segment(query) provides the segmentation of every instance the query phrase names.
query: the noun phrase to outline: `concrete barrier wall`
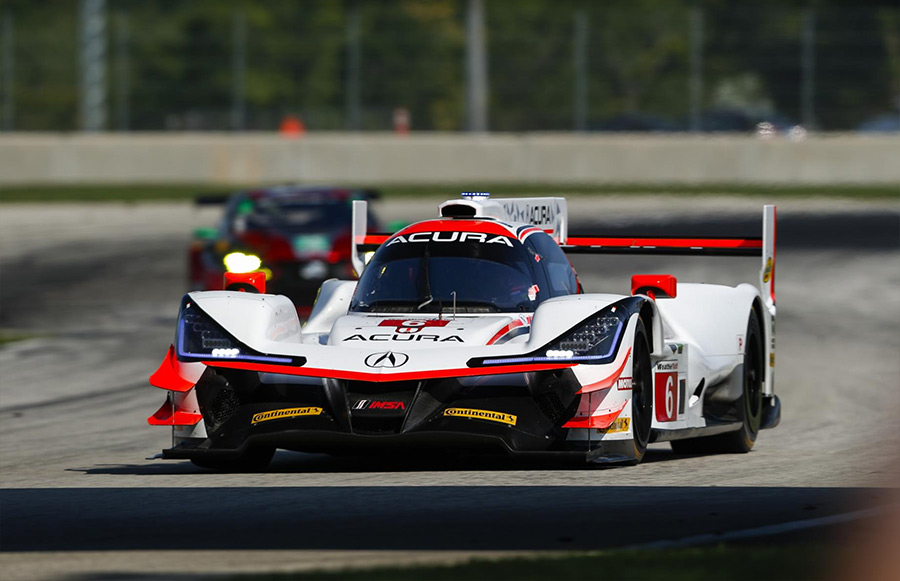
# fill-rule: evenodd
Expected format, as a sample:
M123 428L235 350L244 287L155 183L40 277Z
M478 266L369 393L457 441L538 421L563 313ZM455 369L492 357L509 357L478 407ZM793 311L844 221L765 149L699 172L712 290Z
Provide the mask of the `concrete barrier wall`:
M0 135L0 185L143 183L213 183L239 185L287 181L361 183L500 183L504 182L621 183L667 183L848 184L900 184L900 136L822 135L795 142L782 137L763 139L752 136L545 134L426 134L418 135L315 133L293 139L271 134L10 134Z

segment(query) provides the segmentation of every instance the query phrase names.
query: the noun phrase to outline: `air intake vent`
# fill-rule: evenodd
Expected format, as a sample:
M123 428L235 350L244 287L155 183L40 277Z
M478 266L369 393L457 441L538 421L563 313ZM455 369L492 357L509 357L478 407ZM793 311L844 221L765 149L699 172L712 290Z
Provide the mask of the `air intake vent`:
M448 204L441 207L441 216L449 218L471 218L476 216L476 209L474 206L461 204Z

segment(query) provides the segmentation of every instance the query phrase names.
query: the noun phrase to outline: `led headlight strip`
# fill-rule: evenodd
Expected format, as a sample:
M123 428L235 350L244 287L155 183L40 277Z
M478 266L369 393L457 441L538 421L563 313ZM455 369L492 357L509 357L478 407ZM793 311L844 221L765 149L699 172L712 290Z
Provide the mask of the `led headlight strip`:
M178 359L199 360L207 361L214 360L243 361L303 365L306 359L262 355L248 347L233 337L197 306L186 297L181 310L177 328L176 345Z
M542 347L524 355L518 356L474 359L469 362L469 367L498 365L548 363L576 363L601 364L610 362L615 359L623 332L631 315L638 312L643 299L635 297L627 297L601 310Z

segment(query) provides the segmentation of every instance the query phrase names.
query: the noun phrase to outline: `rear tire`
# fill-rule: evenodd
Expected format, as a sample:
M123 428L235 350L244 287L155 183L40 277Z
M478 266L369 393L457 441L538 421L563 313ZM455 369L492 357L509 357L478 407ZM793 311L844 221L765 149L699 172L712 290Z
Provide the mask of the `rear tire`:
M753 447L760 428L762 412L762 385L765 371L763 341L755 309L752 309L749 317L744 354L743 371L743 387L741 399L737 402L736 413L742 424L740 430L714 436L672 441L671 446L676 453L694 454L709 453L748 453Z
M275 448L271 447L250 447L238 456L234 457L206 457L192 458L191 461L196 466L203 468L221 472L260 472L266 469L275 453Z
M636 465L641 462L645 454L650 439L652 420L653 388L649 345L643 321L639 318L635 332L632 355L632 383L631 416L634 451L634 458L630 464Z

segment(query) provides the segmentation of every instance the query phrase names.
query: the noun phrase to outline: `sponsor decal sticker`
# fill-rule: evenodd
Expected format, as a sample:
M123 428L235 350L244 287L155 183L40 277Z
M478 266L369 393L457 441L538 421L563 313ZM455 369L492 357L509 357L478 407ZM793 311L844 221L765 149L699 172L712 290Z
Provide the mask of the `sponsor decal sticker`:
M770 256L767 260L764 270L763 279L763 283L768 283L771 277L773 266L773 261Z
M323 409L319 407L299 407L297 408L286 408L258 413L253 415L251 420L251 424L257 424L267 421L299 417L320 415L323 413Z
M612 423L608 428L604 429L598 429L597 432L603 434L618 433L627 432L630 427L630 418L618 418L612 422Z
M617 390L632 390L633 386L633 377L621 377L616 380L616 386Z
M380 322L378 326L387 327L413 327L417 328L430 327L443 327L449 324L450 320L448 319L433 319L415 320L393 319L387 319Z
M657 371L678 371L678 362L673 360L674 361L662 361L657 363L656 368Z
M418 232L406 235L398 235L385 245L390 246L398 243L402 244L428 242L465 242L472 241L487 244L503 244L513 248L513 245L507 236L501 235L493 235L480 232L439 231L437 232Z
M358 410L376 409L381 410L404 410L406 409L404 401L387 401L365 400L359 400L353 407L353 409Z
M664 369L670 369L670 367L661 367L665 364L671 364L672 372L657 372L654 377L655 395L655 401L654 405L655 415L658 422L668 422L677 420L677 400L678 396L677 389L677 362L660 362L657 368Z
M438 335L428 334L414 334L404 331L405 332L392 334L388 333L377 333L366 336L361 334L354 334L341 341L420 341L445 342L457 342L462 343L466 342L458 335L451 335L443 338Z
M534 204L528 203L526 204L520 203L504 203L503 208L511 221L525 223L535 225L553 225L557 218L561 213L561 209L557 203L540 203Z
M472 418L496 422L511 425L516 425L517 420L517 416L508 413L485 410L461 408L446 408L443 413L444 416Z
M429 327L444 327L451 321L444 319L412 320L392 319L380 321L379 327L395 327L395 333L400 334L412 334L420 332L423 329Z

